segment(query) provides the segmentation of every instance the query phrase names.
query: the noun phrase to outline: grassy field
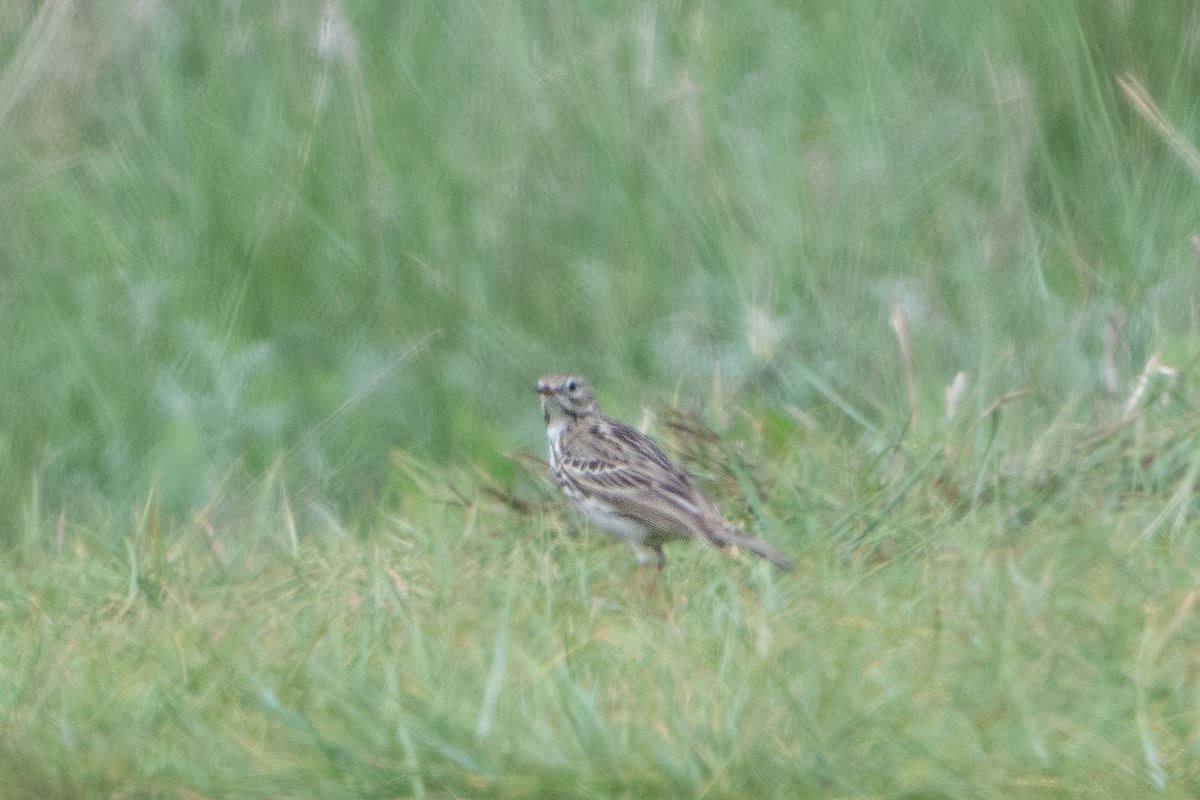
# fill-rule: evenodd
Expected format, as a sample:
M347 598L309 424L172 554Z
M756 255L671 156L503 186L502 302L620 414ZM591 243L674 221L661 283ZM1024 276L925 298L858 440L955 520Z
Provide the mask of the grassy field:
M597 4L12 2L0 23L0 567L0 797L823 797L828 798L1193 797L1200 793L1200 546L1197 358L1200 354L1200 12L1189 3L681 2L607 8ZM674 545L657 594L637 597L631 555L572 516L546 479L534 381L563 368L587 374L610 414L647 427L687 463L728 514L797 558L795 574L691 544Z

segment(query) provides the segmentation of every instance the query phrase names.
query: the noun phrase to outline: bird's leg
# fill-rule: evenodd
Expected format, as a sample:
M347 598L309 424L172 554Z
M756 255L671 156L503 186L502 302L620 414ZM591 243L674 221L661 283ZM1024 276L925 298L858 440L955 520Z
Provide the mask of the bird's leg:
M658 586L659 580L665 565L665 557L661 545L655 545L653 548L653 562L647 560L647 566L651 563L653 563L655 570L651 575L646 592L647 601L656 595Z
M647 593L647 600L655 594L658 586L659 579L665 566L665 557L661 545L655 545L654 549L656 557L655 562L655 571L652 576L650 588Z
M640 590L645 583L644 597L647 601L654 595L657 588L658 578L665 565L665 556L660 545L651 545L647 546L630 542L630 546L634 551L638 561L637 577L634 588ZM655 566L655 572L647 579L643 577L646 569L651 565Z

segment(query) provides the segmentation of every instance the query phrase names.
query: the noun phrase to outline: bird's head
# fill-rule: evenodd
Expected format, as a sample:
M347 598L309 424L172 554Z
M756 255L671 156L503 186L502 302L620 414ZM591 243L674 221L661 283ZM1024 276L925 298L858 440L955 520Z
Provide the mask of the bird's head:
M590 387L581 376L569 374L548 374L539 379L537 389L541 399L541 404L548 424L555 420L569 417L574 418L598 411L594 395Z

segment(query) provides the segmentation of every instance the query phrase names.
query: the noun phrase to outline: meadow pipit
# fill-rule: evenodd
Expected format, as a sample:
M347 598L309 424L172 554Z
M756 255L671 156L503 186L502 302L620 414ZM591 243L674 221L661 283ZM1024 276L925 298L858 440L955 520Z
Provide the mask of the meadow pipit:
M701 494L688 474L673 463L649 436L602 413L588 384L578 375L551 374L541 377L537 387L547 427L550 463L557 485L589 521L625 543L634 551L640 565L655 564L660 571L665 563L662 545L675 539L698 538L720 549L735 544L785 570L792 569L791 560L768 544L726 522L717 507Z

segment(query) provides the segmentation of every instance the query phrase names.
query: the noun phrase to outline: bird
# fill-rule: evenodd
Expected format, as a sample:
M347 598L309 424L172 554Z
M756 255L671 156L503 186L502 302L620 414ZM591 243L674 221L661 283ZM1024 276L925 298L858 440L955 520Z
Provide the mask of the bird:
M792 570L792 560L762 540L726 522L717 506L702 494L686 471L676 465L648 435L601 412L589 383L577 374L555 373L542 376L536 384L548 436L549 460L555 483L587 520L632 548L640 567L653 564L660 573L665 565L664 543L692 537L721 549L736 545L785 570Z

